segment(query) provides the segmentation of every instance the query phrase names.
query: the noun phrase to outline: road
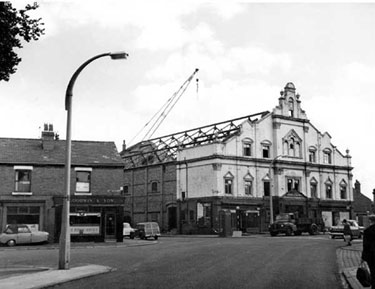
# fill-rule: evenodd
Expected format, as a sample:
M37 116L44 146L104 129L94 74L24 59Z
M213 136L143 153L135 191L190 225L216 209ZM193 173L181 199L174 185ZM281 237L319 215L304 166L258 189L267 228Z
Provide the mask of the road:
M71 267L86 264L99 264L113 267L118 270L112 272L52 287L56 289L115 288L179 288L183 289L194 288L216 289L221 288L277 288L300 289L325 288L329 289L342 288L336 260L336 249L344 244L339 240L332 240L325 236L280 237L271 238L267 236L235 238L190 238L172 237L160 238L157 242L151 241L144 246L124 247L108 247L77 249L71 249ZM56 267L58 260L58 250L7 250L0 252L1 262L9 262L27 265L40 265ZM137 240L126 240L128 244Z

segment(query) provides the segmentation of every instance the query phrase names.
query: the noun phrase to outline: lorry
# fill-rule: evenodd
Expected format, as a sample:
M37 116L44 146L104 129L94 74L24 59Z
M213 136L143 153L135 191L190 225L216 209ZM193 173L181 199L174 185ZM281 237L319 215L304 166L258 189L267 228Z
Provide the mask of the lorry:
M277 215L274 223L270 224L269 229L271 236L276 236L283 233L288 236L295 235L300 235L305 231L311 235L318 234L322 229L323 224L323 220L317 219L319 218L314 219L305 217L299 217L297 212L295 213L282 213Z

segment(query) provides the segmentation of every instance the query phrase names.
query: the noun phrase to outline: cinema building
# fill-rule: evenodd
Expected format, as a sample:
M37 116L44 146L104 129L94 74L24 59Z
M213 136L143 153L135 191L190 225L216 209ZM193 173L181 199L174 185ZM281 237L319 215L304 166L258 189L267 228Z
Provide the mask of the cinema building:
M353 217L353 190L351 158L348 149L344 154L332 143L330 133L322 132L311 123L301 105L301 98L292 83L288 83L280 93L277 106L271 111L265 111L141 142L132 147L126 148L120 153L125 162L124 192L127 196L125 203L125 215L136 221L155 220L166 230L176 229L180 233L201 233L220 232L221 228L220 213L225 212L230 215L233 229L240 230L247 233L266 231L270 222L270 207L275 215L281 212L296 212L301 216L321 219L323 226L330 226L340 219Z
M0 228L3 230L7 224L26 224L33 228L50 232L51 241L58 241L61 225L62 204L65 193L64 187L65 171L65 140L59 140L56 136L51 125L45 125L41 139L0 138ZM72 241L81 240L93 240L97 241L112 240L122 240L122 227L124 207L124 198L121 194L120 188L122 184L123 174L123 163L113 142L77 141L72 141L72 156L70 210L70 220Z

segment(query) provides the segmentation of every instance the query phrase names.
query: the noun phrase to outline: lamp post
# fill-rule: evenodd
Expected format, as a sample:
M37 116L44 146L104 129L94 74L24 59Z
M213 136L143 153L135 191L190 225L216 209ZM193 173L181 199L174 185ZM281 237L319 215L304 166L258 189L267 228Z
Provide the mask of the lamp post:
M279 155L272 159L272 160L269 167L269 171L270 187L270 223L271 225L274 221L273 214L273 202L272 198L273 194L273 177L271 177L271 175L272 167L274 163L278 158L283 157L285 156L283 155Z
M69 222L70 200L70 181L71 159L71 141L72 105L73 87L76 80L81 71L90 63L95 60L102 57L109 56L113 59L126 59L128 56L128 54L124 52L117 52L113 53L106 53L100 54L91 58L85 62L77 69L73 75L70 80L66 91L65 100L65 109L67 113L66 147L65 164L65 194L63 202L62 218L59 248L59 269L69 269L70 255L70 226Z

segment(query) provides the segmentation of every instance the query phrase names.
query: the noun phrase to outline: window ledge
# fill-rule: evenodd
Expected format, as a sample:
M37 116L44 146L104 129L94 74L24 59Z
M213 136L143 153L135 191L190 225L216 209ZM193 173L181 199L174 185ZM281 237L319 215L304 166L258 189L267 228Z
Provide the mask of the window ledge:
M17 196L30 196L34 194L31 192L12 192L12 195Z
M86 196L84 195L88 196L91 196L93 194L91 193L77 192L75 192L74 195L81 195Z

